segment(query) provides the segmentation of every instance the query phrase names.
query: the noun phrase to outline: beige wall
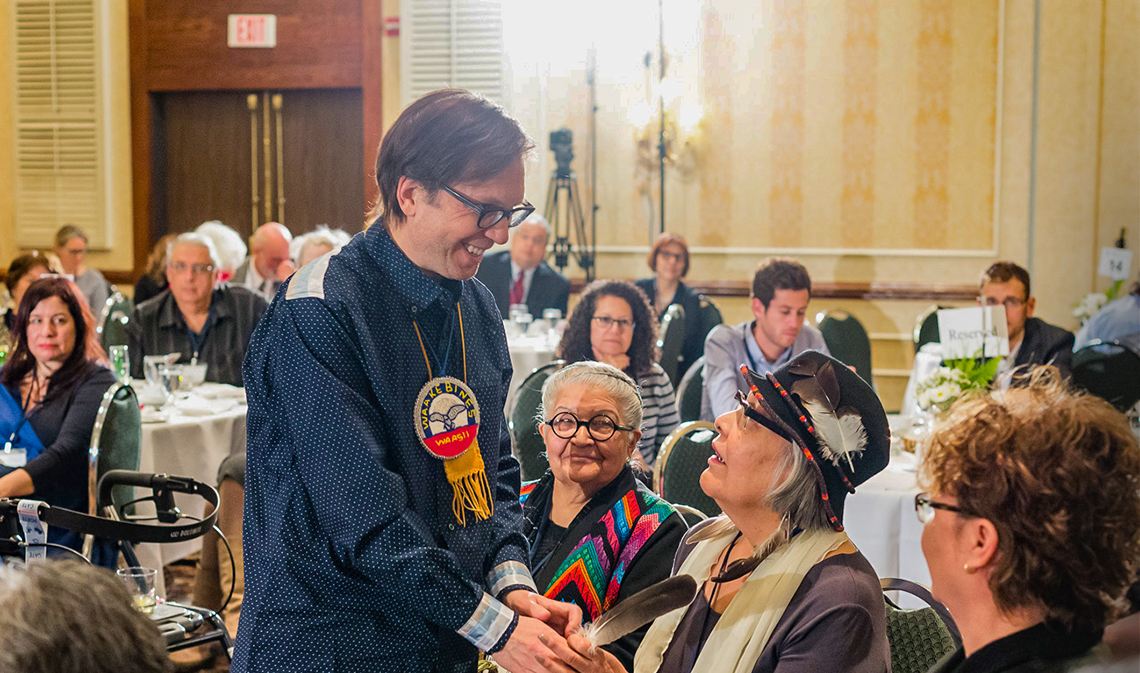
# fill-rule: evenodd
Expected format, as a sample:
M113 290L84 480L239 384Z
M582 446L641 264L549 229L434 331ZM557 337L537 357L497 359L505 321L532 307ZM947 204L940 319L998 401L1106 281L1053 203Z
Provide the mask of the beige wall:
M111 246L107 249L92 249L87 258L87 264L103 270L127 271L133 268L133 226L131 202L131 179L127 0L98 0L96 4L106 28L106 38L103 67L108 74L104 105L107 134L104 139L108 171L105 177L107 206L105 211L112 225ZM11 48L12 36L12 3L0 1L0 267L5 267L11 259L22 252L15 245L14 197L15 191L13 157L13 89Z

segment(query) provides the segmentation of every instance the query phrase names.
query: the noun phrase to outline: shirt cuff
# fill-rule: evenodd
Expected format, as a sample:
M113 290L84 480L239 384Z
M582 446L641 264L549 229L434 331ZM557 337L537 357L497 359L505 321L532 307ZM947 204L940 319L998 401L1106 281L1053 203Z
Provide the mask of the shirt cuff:
M539 593L535 585L529 570L525 565L517 561L506 561L494 567L487 575L487 585L491 595L500 598L508 591L523 588L527 589L535 593Z
M502 649L517 623L517 616L515 612L489 594L484 593L472 616L457 630L458 634L483 652L492 653Z

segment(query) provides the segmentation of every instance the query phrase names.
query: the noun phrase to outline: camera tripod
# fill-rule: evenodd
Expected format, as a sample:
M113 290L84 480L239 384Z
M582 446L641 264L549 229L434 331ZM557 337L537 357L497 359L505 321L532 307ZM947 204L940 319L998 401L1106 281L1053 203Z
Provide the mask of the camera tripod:
M587 284L594 280L594 257L592 239L588 238L582 214L576 173L560 164L552 173L544 213L550 223L554 238L553 253L556 267L562 272L567 266L571 255L575 257L580 268L585 271ZM571 229L578 240L577 251L570 241Z

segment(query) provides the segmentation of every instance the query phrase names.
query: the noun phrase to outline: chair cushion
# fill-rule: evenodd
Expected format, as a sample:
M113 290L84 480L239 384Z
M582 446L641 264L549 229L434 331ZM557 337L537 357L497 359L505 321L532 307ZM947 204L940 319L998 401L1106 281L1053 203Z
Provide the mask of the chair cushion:
M886 606L887 629L891 655L892 672L897 673L925 673L944 656L956 648L949 631L935 611L931 608L908 610L896 608L888 602Z

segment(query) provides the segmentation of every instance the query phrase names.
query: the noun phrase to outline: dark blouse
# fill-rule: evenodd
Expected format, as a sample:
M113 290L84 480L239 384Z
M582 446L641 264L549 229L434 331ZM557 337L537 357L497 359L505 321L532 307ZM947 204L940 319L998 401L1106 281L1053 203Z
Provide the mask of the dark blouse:
M943 658L931 669L930 673L1059 673L1076 670L1103 660L1097 646L1101 641L1103 630L1072 633L1057 626L1041 623L992 642L979 649L967 658L961 648Z
M669 577L672 558L687 528L679 514L635 478L630 467L626 466L612 482L598 491L567 528L556 527L549 518L554 479L550 470L537 482L524 485L521 494L524 517L523 529L532 549L531 570L536 586L547 597L575 603L583 610L583 622L595 621L603 612L636 592ZM648 629L649 624L603 648L618 658L628 670L632 670L633 655Z
M685 315L685 340L681 354L681 361L677 371L681 377L689 366L704 354L704 336L707 332L700 307L700 294L681 281L669 305L681 305ZM635 281L635 285L645 293L649 300L651 309L656 309L656 278L647 278ZM664 315L663 311L657 315L659 322Z
M42 500L52 505L86 513L88 506L88 454L95 419L104 394L116 380L107 368L93 364L88 376L73 388L70 394L43 403L31 411L27 420L44 447L44 451L23 466L32 479L34 491L28 498ZM78 534L55 527L48 527L48 541L79 549L81 540ZM6 387L15 400L20 400L20 391L18 385Z
M158 295L168 287L167 283L157 281L148 274L143 274L136 283L134 287L133 304L137 305L149 299Z
M889 671L890 651L887 636L884 601L876 573L861 553L835 555L820 562L809 570L782 615L754 667L754 673L769 673L778 669L781 673L806 673L829 672L880 673ZM669 646L664 653L660 673L690 673L700 651L721 615L709 610L709 604L702 590L682 619ZM683 544L678 553L674 573L694 547Z

